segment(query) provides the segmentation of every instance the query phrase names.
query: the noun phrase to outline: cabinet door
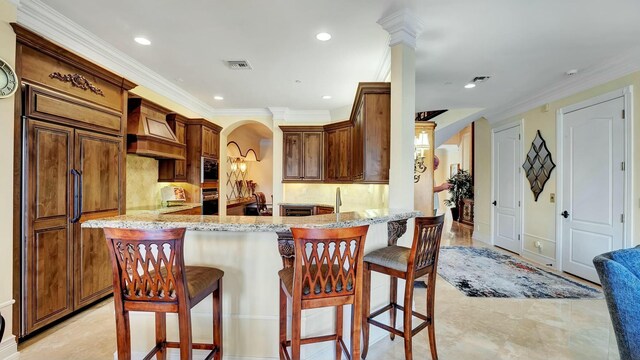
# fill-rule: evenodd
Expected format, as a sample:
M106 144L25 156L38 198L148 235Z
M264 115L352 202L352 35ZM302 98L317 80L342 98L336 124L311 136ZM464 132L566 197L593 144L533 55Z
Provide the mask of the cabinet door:
M337 150L335 164L336 179L342 181L347 181L351 179L351 156L352 158L351 149L351 127L347 127L336 131L336 146Z
M217 131L211 130L211 139L212 137L211 144L211 156L217 159L219 158L219 134Z
M325 133L325 155L326 159L325 174L325 179L329 181L338 180L339 156L339 145L338 130L332 130Z
M364 107L363 128L364 150L363 156L364 162L364 181L371 183L388 183L389 178L390 156L390 94L365 94Z
M285 132L283 135L283 180L302 180L304 176L302 169L302 157L303 147L302 132Z
M81 229L81 223L91 219L118 215L120 209L122 157L122 138L77 130L75 138L75 166L81 175L81 194L80 221L75 224L74 235L74 300L76 308L86 305L110 293L112 289L112 273L110 260L104 235L101 229Z
M73 129L28 119L26 139L25 196L26 194L25 215L25 242L22 255L23 269L23 291L22 314L26 327L21 329L21 334L29 333L72 312L73 304L71 226L69 221L73 210L70 201L73 197L73 180L71 176L73 147Z
M206 127L202 127L202 155L208 157L214 157L214 132L210 129Z
M323 132L303 132L303 149L304 153L303 160L303 176L304 180L322 180L322 168L323 160L322 154Z
M364 178L364 144L363 119L364 119L363 102L360 106L356 115L353 131L352 139L353 151L352 162L353 160L353 177L355 181L362 181Z
M187 166L186 164L186 160L175 160L174 163L174 178L173 176L174 181L186 181L186 170ZM178 142L182 144L186 144L186 127L184 123L180 122L176 122L175 127L175 131Z

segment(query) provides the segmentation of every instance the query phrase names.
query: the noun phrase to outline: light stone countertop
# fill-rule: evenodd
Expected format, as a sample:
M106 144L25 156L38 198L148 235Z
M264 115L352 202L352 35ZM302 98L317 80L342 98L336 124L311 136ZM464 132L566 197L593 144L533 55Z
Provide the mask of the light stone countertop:
M152 206L127 208L126 213L128 215L155 214L168 214L180 211L187 210L202 206L202 203L183 203L179 205L169 206L158 206L154 207Z
M288 231L291 227L312 228L332 228L351 227L407 219L421 216L421 212L412 210L375 209L368 210L302 217L262 216L216 216L156 214L148 213L133 215L126 215L86 221L82 224L82 228L100 228L109 227L116 228L157 229L178 228L183 227L189 230L204 231L251 232L281 232Z

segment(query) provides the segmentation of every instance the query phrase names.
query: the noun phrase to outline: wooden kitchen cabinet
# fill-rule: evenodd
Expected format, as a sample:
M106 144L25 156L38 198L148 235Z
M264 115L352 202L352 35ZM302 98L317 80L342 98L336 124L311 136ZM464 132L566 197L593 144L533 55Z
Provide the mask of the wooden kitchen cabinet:
M158 181L163 182L187 182L187 160L180 160L160 159L158 168L159 172ZM186 145L187 141L187 132L186 130L188 119L178 114L167 114L167 122L172 131L174 132L178 142L182 144Z
M283 133L283 182L289 182L312 181L323 181L323 152L324 147L323 140L324 136L322 127L294 126L281 126Z
M352 134L352 125L350 121L346 121L337 123L324 126L325 132L325 182L346 182L351 181L351 170L352 156L351 152Z
M219 138L219 132L206 126L202 128L202 156L215 158L218 159L219 157L219 145L220 147Z
M353 146L352 169L353 182L366 183L388 183L389 179L390 155L390 83L360 83L358 89L351 117L353 125L352 142Z
M127 103L127 91L136 85L57 46L16 24L12 24L17 36L16 65L21 82L21 94L15 95L16 109L14 124L16 131L14 185L14 249L14 262L13 297L16 301L13 318L13 328L20 339L110 294L112 290L112 275L109 257L102 229L82 229L80 224L90 219L122 214L126 201L124 191Z

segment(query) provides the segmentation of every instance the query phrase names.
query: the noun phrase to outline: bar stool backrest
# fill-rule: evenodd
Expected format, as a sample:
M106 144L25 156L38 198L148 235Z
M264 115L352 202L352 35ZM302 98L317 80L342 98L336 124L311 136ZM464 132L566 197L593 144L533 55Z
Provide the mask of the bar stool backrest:
M419 217L415 219L416 229L414 234L414 238L411 251L411 255L409 261L409 266L411 266L411 260L414 259L414 266L416 271L427 269L436 265L438 256L444 219L444 215L433 217Z
M362 285L362 275L363 249L368 229L368 225L350 228L332 229L311 229L293 228L292 232L295 244L295 256L293 286L293 295L302 294L301 300L354 295Z
M106 228L104 229L111 260L114 280L114 296L124 301L181 302L187 297L186 284L186 277L184 271L184 264L183 243L185 232L185 228L161 230L147 230Z
M256 198L256 204L258 212L261 213L268 211L268 209L266 203L266 197L264 193L262 192L257 192L254 194Z

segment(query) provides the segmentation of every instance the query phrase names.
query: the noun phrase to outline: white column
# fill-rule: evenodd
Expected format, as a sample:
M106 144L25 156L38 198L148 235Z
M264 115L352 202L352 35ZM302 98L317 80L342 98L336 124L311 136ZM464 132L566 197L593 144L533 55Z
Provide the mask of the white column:
M273 125L272 129L273 133L273 191L272 189L273 197L273 216L279 216L279 208L278 204L284 202L284 188L282 172L283 172L283 133L279 126L285 122L286 113L288 109L272 107L268 109L272 112Z
M391 60L391 138L389 193L389 208L414 209L414 193L413 170L414 142L415 95L415 55L416 39L422 27L420 21L409 10L405 9L382 18L377 22L390 34Z

